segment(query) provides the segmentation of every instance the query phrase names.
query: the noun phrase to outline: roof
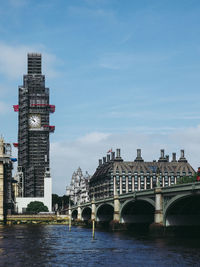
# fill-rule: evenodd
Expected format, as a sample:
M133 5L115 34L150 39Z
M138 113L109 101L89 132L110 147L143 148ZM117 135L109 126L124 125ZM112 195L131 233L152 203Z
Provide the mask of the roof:
M126 161L119 161L115 160L113 161L107 162L103 164L96 169L96 171L92 177L91 180L102 177L109 176L111 172L115 175L117 174L120 175L124 174L128 175L129 174L134 174L136 171L138 174L143 172L145 174L149 173L151 174L155 173L159 169L161 173L165 173L166 172L170 174L172 173L176 173L176 175L179 171L181 176L185 171L185 175L189 175L190 172L192 175L196 172L195 171L192 167L187 161L167 162L158 162L160 161L154 162L156 161L150 162L140 162L130 161L132 162Z

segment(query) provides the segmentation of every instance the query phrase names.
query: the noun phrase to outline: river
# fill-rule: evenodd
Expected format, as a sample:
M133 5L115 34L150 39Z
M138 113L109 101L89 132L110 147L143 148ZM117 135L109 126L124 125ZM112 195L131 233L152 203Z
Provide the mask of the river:
M64 267L71 267L78 266L82 267L111 266L127 267L136 266L154 266L158 267L167 266L200 266L200 243L198 238L151 238L147 236L133 236L129 234L108 232L100 231L96 231L94 241L92 237L91 229L87 229L73 226L70 233L66 225L14 225L12 226L0 226L0 266L7 267L30 267L34 266L41 267L55 267L59 266Z

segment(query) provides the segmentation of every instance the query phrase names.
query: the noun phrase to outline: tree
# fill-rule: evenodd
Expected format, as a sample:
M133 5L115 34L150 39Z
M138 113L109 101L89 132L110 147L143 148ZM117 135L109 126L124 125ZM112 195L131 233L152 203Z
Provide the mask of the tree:
M33 214L41 212L48 212L48 207L43 204L43 202L37 201L33 201L29 203L26 210L28 213L33 213Z
M196 174L193 176L185 176L178 179L177 180L177 184L179 184L192 183L197 181L197 175Z
M62 203L60 197L56 194L52 194L52 205L55 206L55 204L58 204L58 206L62 205Z

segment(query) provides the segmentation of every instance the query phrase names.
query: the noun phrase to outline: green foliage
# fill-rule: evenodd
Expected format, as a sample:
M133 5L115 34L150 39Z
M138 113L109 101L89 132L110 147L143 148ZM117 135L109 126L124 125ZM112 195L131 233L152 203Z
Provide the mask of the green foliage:
M32 213L35 214L41 212L48 212L48 210L47 206L44 205L43 202L37 201L33 201L29 203L26 210L28 213Z
M196 182L197 175L196 174L193 176L185 176L178 179L177 180L177 184L181 184L190 183Z
M62 205L62 202L60 198L57 194L52 194L52 205L55 206L53 205L58 204L58 206Z

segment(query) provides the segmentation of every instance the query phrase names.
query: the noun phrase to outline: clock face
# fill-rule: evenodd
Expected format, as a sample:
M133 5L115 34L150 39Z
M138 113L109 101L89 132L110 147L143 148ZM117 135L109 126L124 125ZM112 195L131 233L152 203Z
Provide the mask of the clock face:
M29 117L29 127L32 128L40 128L41 126L41 118L39 114L30 114Z

